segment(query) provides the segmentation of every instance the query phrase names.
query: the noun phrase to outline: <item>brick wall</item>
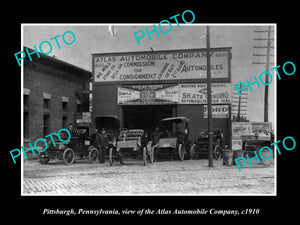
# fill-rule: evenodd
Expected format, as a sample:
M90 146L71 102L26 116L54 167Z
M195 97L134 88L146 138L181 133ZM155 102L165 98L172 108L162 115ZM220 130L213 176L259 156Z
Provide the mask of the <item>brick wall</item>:
M121 121L122 123L122 111L121 107L117 103L117 89L118 85L116 84L110 84L108 85L94 85L93 88L93 107L92 122L94 122L94 120L95 116L100 115L110 115L117 116Z
M204 118L204 105L178 105L178 115L181 116L185 116L189 118L190 120L189 126L190 128L190 138L188 138L192 141L196 141L199 136L200 132L208 128L208 122L207 118ZM230 128L229 123L229 119L227 118L213 118L212 121L212 129L218 128L222 129L221 130L224 135L224 140L225 144L230 144L229 141L229 132Z
M93 108L92 123L96 115L113 115L118 116L121 122L121 126L123 125L122 110L122 106L117 105L117 87L121 85L115 84L95 85L94 83L93 90ZM177 108L177 112L173 112L173 116L187 116L190 120L189 126L190 128L190 135L189 139L193 142L195 142L199 136L200 132L207 129L207 124L208 122L206 118L204 118L204 105L180 105L179 103L178 107L174 107L175 111ZM229 123L229 119L212 119L212 128L220 128L224 135L225 144L229 144L229 130L230 128Z
M53 132L58 132L62 127L62 116L68 116L68 122L74 123L74 115L77 105L75 91L82 90L86 87L88 87L88 80L81 79L77 76L55 68L52 66L33 61L31 62L27 62L24 67L24 88L30 88L28 114L29 112L29 139L34 140L40 137L44 137L43 130L43 118L44 114L50 114L50 125L49 134ZM43 92L51 94L50 105L50 109L44 109L43 104ZM69 98L68 105L68 112L62 112L62 96L65 96Z

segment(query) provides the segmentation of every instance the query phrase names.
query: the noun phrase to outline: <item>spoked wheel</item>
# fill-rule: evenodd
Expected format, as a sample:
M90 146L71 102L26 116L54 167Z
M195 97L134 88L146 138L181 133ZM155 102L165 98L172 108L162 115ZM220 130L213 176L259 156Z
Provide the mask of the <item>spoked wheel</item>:
M216 145L214 149L213 154L214 158L217 160L221 159L222 151L221 152L221 147L218 145Z
M149 154L150 163L153 163L154 161L154 147L150 147L152 146L150 145L148 146L147 146Z
M63 161L66 165L70 165L73 164L74 160L75 160L75 156L74 151L70 148L68 148L64 150L63 157Z
M88 157L89 155L89 159L90 163L95 164L98 160L98 150L94 147L90 149L89 153Z
M179 160L182 161L184 160L184 149L182 144L179 144L178 147Z
M119 159L121 165L125 164L123 156L120 156Z
M47 156L46 152L40 152L38 158L39 156L39 162L42 164L47 164L48 163L50 159L49 156Z
M190 159L195 159L196 157L196 149L194 148L196 148L195 144L193 144L190 149Z
M147 148L145 147L143 147L143 165L146 166L147 164Z
M111 167L113 164L113 148L110 148L109 151L109 161Z

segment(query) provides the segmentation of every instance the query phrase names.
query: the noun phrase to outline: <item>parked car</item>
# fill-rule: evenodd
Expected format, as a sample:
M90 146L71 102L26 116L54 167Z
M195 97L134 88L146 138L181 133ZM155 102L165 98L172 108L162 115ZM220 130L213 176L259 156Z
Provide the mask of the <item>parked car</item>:
M182 116L180 117L174 117L162 119L159 123L159 126L161 130L161 136L157 145L153 146L154 148L154 155L156 160L161 155L166 155L172 160L177 155L180 161L184 160L184 159L187 154L189 150L189 143L188 139L189 133L189 118Z
M114 161L119 160L120 164L124 164L124 158L129 157L137 158L141 157L143 161L143 165L147 165L147 159L148 155L147 152L147 148L141 148L141 138L144 131L140 129L125 129L127 128L120 129L120 120L116 116L106 115L101 116L97 116L95 119L95 124L97 129L100 130L104 127L109 137L109 145L104 157L108 159L111 166L113 165Z
M93 144L94 140L90 138L89 127L85 126L80 126L75 130L71 131L71 136L70 141L66 142L62 142L58 139L57 135L53 135L54 144L51 140L48 143L48 147L46 151L39 153L39 162L42 164L47 164L50 159L56 158L63 161L67 166L75 162L75 158L79 159L88 158L91 163L96 163L98 158L98 152L97 148L95 148Z
M143 164L144 165L148 164L147 163L147 148L145 147L142 148L141 143L141 139L144 132L144 130L140 129L123 129L121 130L119 138L117 142L117 150L116 150L120 157L120 161L121 165L124 161L124 158L127 157L138 158L142 158Z
M192 159L196 159L205 157L208 158L209 151L208 149L209 145L208 134L208 130L205 130L201 132L199 137L195 143L193 143L190 149L190 155ZM219 128L212 130L212 139L213 157L214 159L219 160L222 156L222 149L221 140L223 136L220 129Z

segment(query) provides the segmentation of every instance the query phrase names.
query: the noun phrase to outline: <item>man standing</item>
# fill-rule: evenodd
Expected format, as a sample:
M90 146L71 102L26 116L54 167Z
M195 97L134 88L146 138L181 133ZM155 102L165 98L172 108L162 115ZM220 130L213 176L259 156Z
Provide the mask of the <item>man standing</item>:
M159 139L161 135L160 131L159 133L159 128L158 126L154 129L156 130L152 133L151 138L152 143L151 146L152 147L157 145L159 141Z
M99 161L100 163L104 163L105 161L105 151L107 148L109 143L109 139L105 129L103 128L102 127L101 133L97 133L96 140L96 146L98 146L99 152Z

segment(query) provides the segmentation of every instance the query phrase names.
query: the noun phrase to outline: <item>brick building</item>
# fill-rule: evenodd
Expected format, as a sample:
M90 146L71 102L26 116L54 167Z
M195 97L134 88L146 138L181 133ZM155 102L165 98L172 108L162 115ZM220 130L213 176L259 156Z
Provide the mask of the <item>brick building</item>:
M78 114L89 111L89 84L91 76L91 72L88 71L60 60L54 57L44 55L40 53L40 58L35 54L31 55L33 61L30 61L27 56L24 60L23 103L23 120L24 142L31 142L38 138L43 137L53 132L58 132L61 128L65 127L70 123L75 124ZM33 52L34 50L28 48L29 52Z
M155 127L161 119L168 117L187 116L190 120L190 140L195 141L199 136L200 132L207 128L206 75L206 49L183 49L179 50L108 53L93 54L93 117L100 115L116 115L120 120L122 127L131 128L138 128L153 131ZM231 95L231 47L224 48L215 48L211 49L212 99L212 122L213 128L220 128L224 135L225 143L230 145L231 124L230 117Z

